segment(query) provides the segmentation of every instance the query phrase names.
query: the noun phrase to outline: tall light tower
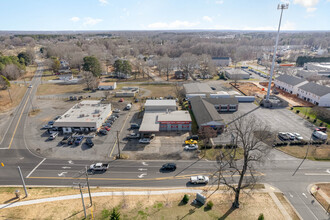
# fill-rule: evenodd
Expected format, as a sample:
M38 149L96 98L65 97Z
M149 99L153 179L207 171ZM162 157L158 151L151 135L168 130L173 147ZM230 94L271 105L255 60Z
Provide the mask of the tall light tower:
M278 45L280 29L282 18L283 11L284 9L288 9L289 4L287 3L285 4L279 4L277 8L277 9L282 11L281 12L279 23L277 35L276 40L276 42L273 55L272 65L271 67L269 83L267 92L266 101L270 100L269 99L270 92L271 88L272 79L274 70L276 54L277 49Z

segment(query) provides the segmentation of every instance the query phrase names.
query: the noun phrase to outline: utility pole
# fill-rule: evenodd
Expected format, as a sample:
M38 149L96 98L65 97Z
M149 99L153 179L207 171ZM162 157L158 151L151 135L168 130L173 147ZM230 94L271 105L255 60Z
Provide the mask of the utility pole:
M81 187L81 185L79 182L79 187L82 201L82 205L83 205L85 220L87 216L86 214L86 210L85 207L84 200Z
M294 172L292 176L294 176L301 166L306 159L308 155L308 151L311 144L312 139L313 135L311 135L308 145L306 150L306 154L302 161Z
M119 156L119 160L121 157L120 149L119 142L119 131L117 131L117 144Z
M277 35L276 40L276 42L273 55L272 65L271 67L269 83L267 93L266 99L267 103L269 101L269 97L270 93L272 80L274 68L275 65L276 53L278 45L280 29L282 18L283 11L284 9L288 9L289 4L279 4L277 9L282 11L281 12L279 23Z
M12 104L13 101L11 96L10 89L8 87L7 90L8 91L11 102Z
M24 178L21 171L20 167L18 166L19 175L20 175L24 189L26 197L28 197L28 194L25 183Z
M87 169L85 171L87 183L89 196L90 200L90 206L92 206L92 199L90 191L89 178L88 177L87 166L85 168Z

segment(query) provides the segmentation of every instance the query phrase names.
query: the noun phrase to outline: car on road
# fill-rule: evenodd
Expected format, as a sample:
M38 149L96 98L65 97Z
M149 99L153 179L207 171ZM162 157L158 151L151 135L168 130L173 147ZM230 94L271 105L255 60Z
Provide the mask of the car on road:
M299 140L303 140L303 137L298 133L292 133L295 137L295 139Z
M29 84L28 88L32 88L34 86L30 85Z
M119 109L115 109L114 108L113 113L120 113L120 110Z
M92 147L94 146L94 144L91 138L87 138L85 143L86 143L87 146Z
M208 184L209 180L209 177L200 175L198 176L191 176L190 179L190 183L195 184Z
M175 163L168 163L164 164L161 168L161 170L166 171L175 171L176 169L177 168Z
M143 138L139 140L139 143L142 144L150 144L150 139L146 138Z
M76 146L80 145L84 137L82 136L80 136L76 138L74 143L76 144L74 145L78 145Z
M190 145L186 145L184 148L184 150L188 151L191 150L197 150L198 149L198 145L196 144L188 144Z
M197 140L195 141L199 140L199 139L198 135L190 135L192 136L188 136L186 140L192 140L190 139L195 140Z
M197 141L192 139L188 139L190 140L186 140L185 143L187 145L193 144L197 144Z
M93 172L96 171L105 171L109 168L109 164L101 163L96 163L91 165L90 164L89 170Z
M130 128L133 129L138 129L141 127L139 125L135 123L131 123L131 124Z

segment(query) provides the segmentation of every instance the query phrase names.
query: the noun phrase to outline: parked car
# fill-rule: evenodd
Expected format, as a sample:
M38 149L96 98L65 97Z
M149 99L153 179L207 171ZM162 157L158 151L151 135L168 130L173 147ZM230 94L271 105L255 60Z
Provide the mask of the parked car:
M198 145L194 144L188 144L190 145L186 145L184 148L184 150L188 150L186 151L193 150L197 150L198 149Z
M143 138L139 140L139 143L144 144L149 144L150 143L150 139L146 138Z
M53 126L54 125L54 121L49 121L48 124L49 125Z
M325 132L326 134L327 128L328 127L318 127L314 129L317 131Z
M155 134L144 134L143 138L147 138L151 140L155 138Z
M113 112L116 113L120 113L120 110L118 109L114 109Z
M140 101L139 100L137 97L134 102L136 103Z
M57 132L53 132L55 133L51 133L48 139L50 140L54 140L58 135L60 133Z
M76 138L74 143L76 144L74 145L78 145L76 146L80 145L84 137L82 136L80 136Z
M319 131L314 131L312 135L316 138L322 140L327 140L327 134L323 132Z
M58 115L60 116L56 116L54 119L54 121L60 118L62 116Z
M290 139L286 132L280 132L279 131L278 136L280 139L285 141Z
M140 138L140 134L138 133L132 133L126 136L128 137L126 138L131 139L136 139Z
M109 127L105 126L102 128L106 130L106 131L110 131L112 129Z
M104 129L100 129L102 130L99 130L99 134L106 135L108 134L108 131Z
M198 175L200 176L191 176L190 179L190 183L195 184L207 184L209 181L209 177L205 176L204 176Z
M54 126L50 125L46 124L48 125L43 125L42 129L49 129L54 128L52 127Z
M195 140L199 140L199 139L198 135L190 135L192 136L188 136L186 140L192 140L190 139Z
M216 90L216 88L214 87L209 87L213 90Z
M288 132L287 135L288 135L290 140L295 140L295 135L292 133Z
M124 100L125 99L121 98L120 97L119 102L124 102Z
M297 140L303 140L303 137L298 133L292 133L295 137Z
M94 146L94 144L91 138L87 138L85 143L86 143L87 146L92 147Z
M185 143L187 145L193 144L197 144L197 141L192 139L188 139L190 140L186 140Z
M175 171L176 169L177 168L175 163L168 163L164 164L161 168L161 170L168 171Z
M127 104L127 107L126 105L125 110L130 110L132 106L131 104Z
M69 138L67 143L69 144L67 145L73 145L74 141L75 143L75 138L71 137Z
M63 145L67 143L69 138L71 137L69 136L64 136L62 140L60 142L61 145Z
M30 85L29 84L28 88L32 88L34 86Z
M138 129L141 127L139 125L135 123L131 123L131 127L129 128L134 129Z

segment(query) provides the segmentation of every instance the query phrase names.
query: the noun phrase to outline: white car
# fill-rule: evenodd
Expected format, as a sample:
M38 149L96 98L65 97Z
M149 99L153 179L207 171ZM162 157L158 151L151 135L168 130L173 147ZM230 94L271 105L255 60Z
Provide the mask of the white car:
M193 150L197 150L198 149L198 145L194 144L188 144L190 145L186 145L184 148L184 150L188 150L186 151Z
M139 143L144 144L149 144L150 143L150 139L148 138L143 138L139 140Z
M298 133L293 133L293 134L297 140L303 140L303 137Z
M120 113L120 110L118 109L116 109L112 112L116 113Z
M198 176L191 176L190 179L190 183L195 184L207 184L209 181L209 177L205 176L201 176L202 175Z
M287 132L288 137L289 135L290 140L294 140L295 139L295 135L293 133Z
M32 88L32 85L29 85L28 88Z

